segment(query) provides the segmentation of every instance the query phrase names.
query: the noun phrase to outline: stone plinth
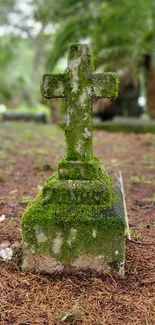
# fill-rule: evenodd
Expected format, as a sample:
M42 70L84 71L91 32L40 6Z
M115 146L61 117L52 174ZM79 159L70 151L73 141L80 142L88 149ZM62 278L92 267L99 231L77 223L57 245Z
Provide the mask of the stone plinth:
M73 272L87 269L98 272L103 272L108 270L112 267L116 269L122 275L124 271L125 248L124 237L125 228L124 213L122 194L120 190L117 186L113 187L108 175L100 171L100 178L91 181L73 180L59 180L56 175L50 178L46 183L42 191L29 206L23 217L23 231L24 259L23 268L32 271L40 271L49 273L64 272Z

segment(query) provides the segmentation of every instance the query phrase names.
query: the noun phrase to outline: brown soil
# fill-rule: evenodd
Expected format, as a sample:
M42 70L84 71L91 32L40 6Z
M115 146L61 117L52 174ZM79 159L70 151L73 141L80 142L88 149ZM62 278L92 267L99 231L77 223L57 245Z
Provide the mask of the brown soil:
M0 286L0 319L2 325L38 325L79 324L90 325L155 325L155 249L154 245L155 225L155 135L149 134L137 134L110 133L99 131L94 132L94 151L100 158L115 181L117 171L122 170L126 196L126 201L131 232L131 241L127 240L126 265L125 277L121 278L113 274L104 274L98 277L84 276L61 276L54 277L37 274L23 273L21 269L22 252L21 245L21 216L27 204L37 193L38 189L52 172L56 169L57 162L65 152L64 136L62 131L51 125L43 126L28 124L7 123L0 125L0 217L3 213L7 219L0 222L0 244L7 240L10 244L15 246L13 258L7 262L0 262L0 273L1 277Z

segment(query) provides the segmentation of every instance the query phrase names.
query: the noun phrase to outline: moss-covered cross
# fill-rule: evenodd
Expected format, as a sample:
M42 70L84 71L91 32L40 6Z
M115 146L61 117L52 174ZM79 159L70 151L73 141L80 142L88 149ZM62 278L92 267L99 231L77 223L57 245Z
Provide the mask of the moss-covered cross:
M113 98L117 96L118 86L117 77L111 73L93 73L93 68L91 50L89 45L85 44L71 44L69 48L68 65L66 73L54 75L50 74L44 74L43 81L42 92L44 98L66 98L67 102L67 110L68 118L66 131L67 153L66 161L87 162L92 161L92 99L97 98L108 97Z

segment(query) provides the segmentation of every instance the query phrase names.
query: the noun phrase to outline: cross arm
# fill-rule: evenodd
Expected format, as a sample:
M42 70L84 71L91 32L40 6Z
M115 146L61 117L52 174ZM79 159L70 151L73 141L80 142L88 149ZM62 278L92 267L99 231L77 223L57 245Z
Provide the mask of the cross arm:
M116 75L112 73L95 73L93 74L92 75L92 87L93 97L100 98L113 98L117 97L118 93L118 79Z
M43 77L43 82L41 88L42 93L43 97L48 99L53 98L66 98L67 96L66 89L65 84L66 86L66 75L64 74L59 74L55 75L49 74L45 74Z

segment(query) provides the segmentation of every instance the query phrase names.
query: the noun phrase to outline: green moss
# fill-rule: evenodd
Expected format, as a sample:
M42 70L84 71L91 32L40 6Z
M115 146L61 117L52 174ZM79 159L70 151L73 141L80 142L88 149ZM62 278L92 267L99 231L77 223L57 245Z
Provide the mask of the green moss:
M99 204L104 206L108 206L110 207L113 202L115 197L111 180L109 176L106 172L100 172L98 179L90 180L66 180L60 180L55 176L50 178L46 183L43 188L43 195L44 199L43 202L45 203L50 202L58 204L58 203L69 204L67 203L74 204L83 204L94 205Z
M74 180L79 179L88 180L97 179L99 176L99 172L100 168L99 161L97 157L92 157L87 161L81 161L75 160L71 161L67 159L69 159L69 157L65 157L59 162L58 167L58 175L59 179L72 179Z
M67 160L72 161L88 161L92 160L92 97L111 97L113 98L117 96L118 88L118 79L113 73L102 74L100 73L96 74L92 73L93 69L92 61L92 57L89 45L83 44L83 45L75 43L70 45L68 59L68 68L65 74L51 75L45 75L43 82L43 96L47 98L59 97L63 98L67 98L67 107L68 121L66 129L67 155ZM90 168L89 173L93 172L93 166L88 165ZM71 168L66 162L64 168L66 169ZM80 170L76 168L75 174L80 174ZM94 165L94 176L97 171Z
M58 75L45 74L43 77L43 83L41 87L43 97L46 98L66 98L68 94L66 87L68 83L68 75L66 74L56 74Z
M23 216L23 225L25 224L29 227L33 227L36 223L39 227L43 227L47 229L51 226L58 225L60 226L66 224L73 224L75 225L79 223L92 224L109 225L116 223L120 221L121 216L115 220L115 214L108 205L102 204L103 205L81 204L77 204L75 203L70 205L66 204L56 204L51 202L45 202L41 193L35 199L28 207L25 212Z
M121 194L118 190L116 191L110 187L111 193L111 197L108 197L108 190L104 191L103 198L101 194L100 201L94 202L93 200L97 192L96 184L90 184L90 192L89 189L89 181L81 185L81 181L74 182L68 181L62 181L62 188L60 183L55 193L54 188L54 182L56 182L56 176L47 181L42 191L28 207L23 216L22 221L23 233L24 251L31 250L36 253L43 252L48 252L57 259L65 263L71 263L81 254L101 255L105 254L106 258L112 261L115 254L115 250L119 251L120 257L124 248L123 242L125 227L123 216L123 205L121 208ZM57 235L61 237L61 246L57 253L53 251L54 243L57 239ZM43 240L36 239L39 233L43 235ZM73 192L68 190L70 187L75 190ZM70 196L71 192L74 197L72 201ZM79 182L79 188L74 188L73 183L76 187ZM76 230L75 237L72 230ZM86 199L83 195L86 194ZM60 197L58 196L60 192Z
M34 250L36 254L40 252L48 252L59 261L63 262L65 264L71 263L75 261L78 257L83 255L102 256L105 254L107 260L112 261L116 259L115 251L118 250L117 260L122 259L122 256L124 256L124 227L120 220L116 220L116 218L112 218L111 222L109 224L104 222L95 221L87 223L79 222L60 224L52 224L48 225L48 228L40 225L40 232L44 232L46 240L42 242L37 242L37 236L34 223L33 227L31 224L31 229L26 232L26 228L23 234L23 240L26 244L25 250L30 249ZM57 239L61 240L59 251L54 251L54 244ZM73 230L75 231L75 235L73 237ZM37 222L38 229L39 227Z
M0 160L4 160L6 157L6 153L4 151L0 151Z
M84 46L78 43L71 43L69 46L68 62L69 61L74 60L80 57L84 58L84 56L82 52L83 49L81 48ZM90 46L88 44L84 44L86 53L86 60L88 64L90 70L91 67L92 71L94 67L94 63L93 56L90 50Z
M118 78L115 74L111 73L97 73L92 75L93 87L93 97L102 98L111 98L113 99L117 97L118 93Z
M67 154L67 159L72 160L87 161L91 159L92 153L92 129L91 106L91 95L88 90L91 89L91 56L89 47L86 46L85 50L85 54L83 54L83 49L81 45L77 44L73 44L70 48L69 55L69 60L71 67L71 69L69 65L68 74L69 78L71 87L71 91L68 95L67 101L68 113L68 122L66 130ZM77 67L74 68L75 63L73 62L77 59L81 60Z
M63 230L63 239L61 249L59 253L56 258L66 264L74 262L77 258L81 255L103 256L103 252L106 253L107 260L113 261L116 257L115 252L113 249L114 244L118 248L119 252L119 257L117 255L118 261L123 252L124 248L122 244L123 240L122 235L123 228L121 224L115 224L110 227L105 228L101 228L100 225L91 225L93 224L86 225L82 224L74 225L74 228L76 227L77 232L76 234L76 238L74 239L71 238L71 228L66 226ZM93 232L96 237L93 237ZM117 233L117 239L115 238ZM115 240L111 240L112 237ZM104 237L104 242L103 240Z
M105 254L106 258L112 261L116 250L118 250L121 256L124 249L123 241L124 231L124 226L121 219L115 217L105 218L103 217L97 218L100 209L96 209L97 216L91 217L88 214L87 207L90 214L90 208L96 208L87 206L79 207L81 215L87 211L87 220L76 219L76 213L72 213L72 221L71 218L71 213L69 218L63 218L63 214L66 217L68 212L72 212L68 210L68 206L63 205L57 211L57 207L51 206L45 210L45 207L41 207L39 202L42 198L40 197L34 209L31 208L25 215L23 219L23 242L26 244L25 251L31 249L36 253L43 252L48 252L58 260L64 263L71 263L81 254L88 254L96 256ZM46 240L42 242L37 242L36 225L38 230L45 235ZM57 253L54 250L54 242L58 235L61 240L60 248ZM75 239L72 238L71 229L75 229L77 231ZM76 211L78 207L72 207ZM60 211L61 209L61 214L62 218L60 218ZM54 216L54 212L59 214ZM95 236L92 235L95 231Z
M76 57L77 59L77 53L79 53L79 44L77 43L71 43L69 46L69 50L68 61L71 60L75 59Z

